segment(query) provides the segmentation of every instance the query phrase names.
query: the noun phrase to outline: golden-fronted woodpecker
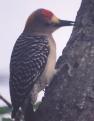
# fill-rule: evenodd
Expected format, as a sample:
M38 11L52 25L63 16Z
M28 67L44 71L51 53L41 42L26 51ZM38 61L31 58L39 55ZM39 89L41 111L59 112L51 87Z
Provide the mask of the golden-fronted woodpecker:
M42 9L38 9L30 15L27 21L24 29L22 33L18 39L17 40L13 49L12 56L11 54L10 71L10 93L13 109L12 114L12 118L15 118L16 114L19 109L19 108L23 106L26 99L32 93L38 84L39 88L38 91L45 88L46 85L49 84L49 83L53 76L56 72L55 68L56 60L56 45L54 40L52 36L52 33L59 28L63 26L69 26L74 25L74 22L72 21L61 20L56 17L53 13L48 10Z

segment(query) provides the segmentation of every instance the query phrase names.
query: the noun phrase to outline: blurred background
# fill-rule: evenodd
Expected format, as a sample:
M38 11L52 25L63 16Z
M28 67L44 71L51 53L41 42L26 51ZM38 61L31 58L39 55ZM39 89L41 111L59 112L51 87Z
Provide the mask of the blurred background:
M14 44L16 40L23 30L24 28L24 26L28 16L35 10L39 8L45 8L50 10L58 17L65 20L70 20L74 21L81 3L81 0L14 0L0 0L0 38L0 58L0 94L3 96L10 102L9 89L9 66L11 54L13 47ZM57 48L57 58L61 55L62 51L66 44L69 39L70 35L72 31L72 27L64 27L53 33L54 39L55 37ZM0 106L5 105L0 99Z

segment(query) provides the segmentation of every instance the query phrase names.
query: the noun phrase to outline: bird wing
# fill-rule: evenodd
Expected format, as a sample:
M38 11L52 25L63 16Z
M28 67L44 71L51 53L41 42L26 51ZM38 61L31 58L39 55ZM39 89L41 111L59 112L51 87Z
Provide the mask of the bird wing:
M48 41L46 37L42 36L25 36L20 36L17 41L14 47L11 58L10 67L10 92L12 104L15 110L19 109L20 105L21 107L25 100L25 99L30 93L34 84L39 78L45 68L45 64L46 65L49 52Z

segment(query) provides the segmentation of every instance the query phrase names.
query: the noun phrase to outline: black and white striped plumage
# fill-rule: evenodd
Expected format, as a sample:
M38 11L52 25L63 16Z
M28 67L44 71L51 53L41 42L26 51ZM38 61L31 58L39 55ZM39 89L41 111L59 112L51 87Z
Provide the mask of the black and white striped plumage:
M19 108L20 107L23 105L26 98L29 94L33 87L35 82L38 80L44 69L47 62L47 60L49 52L48 41L46 37L47 36L33 36L21 35L18 39L14 47L11 58L10 67L10 91L11 99L13 107L13 110L12 117L15 117L16 114L15 114Z

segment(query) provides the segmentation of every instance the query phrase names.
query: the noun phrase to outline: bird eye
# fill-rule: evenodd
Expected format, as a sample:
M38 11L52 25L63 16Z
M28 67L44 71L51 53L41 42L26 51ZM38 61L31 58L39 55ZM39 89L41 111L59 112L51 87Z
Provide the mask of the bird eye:
M47 26L51 26L51 23L50 22L46 22L45 25Z

